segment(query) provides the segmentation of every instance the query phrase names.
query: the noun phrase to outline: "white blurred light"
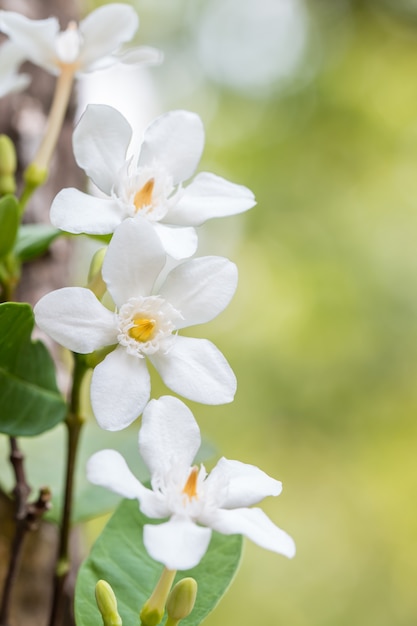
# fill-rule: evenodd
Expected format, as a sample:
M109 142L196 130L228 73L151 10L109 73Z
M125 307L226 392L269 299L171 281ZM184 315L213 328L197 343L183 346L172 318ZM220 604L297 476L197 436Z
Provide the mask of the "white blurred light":
M255 96L258 89L262 91L277 86L280 82L287 81L296 71L303 60L308 39L309 25L307 13L302 0L212 0L202 15L198 31L200 60L206 72L212 79L241 91L251 92Z

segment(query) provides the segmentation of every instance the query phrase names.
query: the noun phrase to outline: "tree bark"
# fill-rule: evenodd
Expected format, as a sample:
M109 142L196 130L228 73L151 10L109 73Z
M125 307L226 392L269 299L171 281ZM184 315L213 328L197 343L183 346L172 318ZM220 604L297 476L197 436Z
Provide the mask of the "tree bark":
M48 620L57 547L57 529L51 524L42 521L37 530L26 533L17 580L12 595L10 626L43 626ZM56 78L29 63L25 63L22 70L32 75L32 83L24 93L10 95L0 100L0 131L13 139L17 148L19 164L18 177L33 158L42 136L53 94ZM73 129L74 100L68 110L62 133L53 159L47 183L35 192L28 205L24 220L29 223L49 223L49 211L52 200L61 188L68 187L82 187L84 177L74 161L71 142ZM35 304L44 293L68 284L71 243L68 239L59 238L45 257L23 267L22 279L18 289L18 300ZM55 15L64 29L71 20L78 20L76 0L0 0L0 9L20 12L31 19L43 19ZM3 585L10 556L10 549L15 530L15 512L13 500L0 492L0 591ZM27 477L35 497L41 485L31 484L31 476ZM71 623L71 601L66 612L68 618L67 623ZM8 459L2 459L0 463L7 463Z

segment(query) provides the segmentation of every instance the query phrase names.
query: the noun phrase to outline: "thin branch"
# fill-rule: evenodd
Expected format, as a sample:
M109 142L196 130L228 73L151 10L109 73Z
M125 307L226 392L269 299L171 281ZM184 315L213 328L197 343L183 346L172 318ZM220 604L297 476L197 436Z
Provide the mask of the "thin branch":
M39 494L38 499L32 503L27 502L31 489L26 480L24 464L24 456L19 447L15 437L10 437L10 449L11 447L10 459L15 475L15 485L13 492L15 498L16 510L15 515L16 523L15 534L11 550L11 555L3 591L3 595L0 610L0 626L9 626L9 620L11 601L11 597L18 571L25 536L28 531L35 530L41 517L50 507L51 494L49 488L41 488Z

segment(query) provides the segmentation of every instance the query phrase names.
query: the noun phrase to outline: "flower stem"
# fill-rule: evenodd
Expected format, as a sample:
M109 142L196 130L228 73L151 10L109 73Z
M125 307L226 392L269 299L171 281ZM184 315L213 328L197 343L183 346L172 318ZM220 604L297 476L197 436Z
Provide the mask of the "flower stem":
M51 158L55 148L62 126L70 97L75 74L75 67L71 65L63 65L57 81L52 104L49 114L46 132L39 147L35 157L26 170L24 174L25 185L20 200L21 210L23 212L27 202L36 188L45 182Z
M62 514L59 547L55 573L53 601L50 619L50 626L56 626L60 623L64 597L65 585L71 566L70 553L69 549L75 472L79 440L84 420L80 413L81 401L81 388L83 380L88 368L84 360L80 355L74 354L74 365L73 382L69 405L69 412L66 420L67 432L67 454L64 504Z
M154 590L149 598L145 603L140 613L141 626L157 626L162 620L165 610L165 605L176 574L176 570L169 570L165 567Z

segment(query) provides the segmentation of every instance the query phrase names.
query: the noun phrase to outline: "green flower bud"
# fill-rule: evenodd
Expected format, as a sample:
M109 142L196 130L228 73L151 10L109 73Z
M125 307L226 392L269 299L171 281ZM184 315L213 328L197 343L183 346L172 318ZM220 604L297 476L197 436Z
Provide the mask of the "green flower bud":
M17 161L15 147L11 139L7 135L1 134L0 137L0 175L14 175L16 171L17 165Z
M1 134L0 137L0 195L13 194L16 189L16 184L14 175L17 167L17 161L15 147L11 139L7 135Z
M122 626L122 620L117 610L117 601L111 586L105 580L99 580L96 585L95 592L96 600L98 608L102 616L104 626Z
M168 619L167 623L174 625L178 623L181 619L187 618L193 609L196 600L197 590L197 582L192 578L184 578L175 585L171 591L168 597L166 608L168 615Z
M27 186L31 189L35 189L41 185L46 181L48 174L48 170L44 168L39 168L35 163L31 163L26 169L24 173L23 177Z
M98 299L102 298L107 289L107 286L103 280L101 271L107 247L103 247L98 250L94 255L91 262L88 277L88 282L87 287L95 294Z

